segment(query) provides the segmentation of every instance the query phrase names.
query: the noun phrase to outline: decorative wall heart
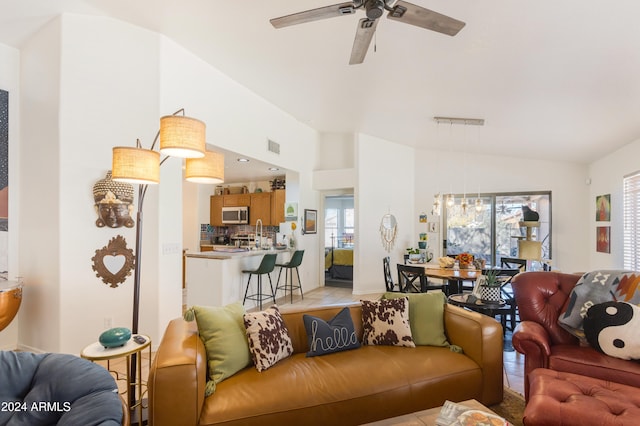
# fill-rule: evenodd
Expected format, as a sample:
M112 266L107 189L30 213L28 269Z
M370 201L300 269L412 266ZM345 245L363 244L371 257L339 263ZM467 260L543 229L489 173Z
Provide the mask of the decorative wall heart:
M106 255L103 259L103 263L106 268L109 272L115 276L121 271L125 264L126 259L124 255Z
M110 287L115 288L129 276L135 264L135 257L132 250L126 247L126 241L123 236L118 235L109 241L108 245L99 250L95 250L95 255L92 259L93 263L92 268L96 273L97 277L101 278L104 283L110 285Z

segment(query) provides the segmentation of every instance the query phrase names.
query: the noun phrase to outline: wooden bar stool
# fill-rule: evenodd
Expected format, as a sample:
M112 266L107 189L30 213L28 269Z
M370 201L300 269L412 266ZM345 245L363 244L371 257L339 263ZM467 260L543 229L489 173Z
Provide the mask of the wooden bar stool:
M273 299L274 303L276 303L275 294L270 274L274 270L277 254L265 254L258 268L254 270L243 270L242 273L248 273L249 275L245 292L243 303L248 299L258 302L259 309L262 310L262 301L264 300ZM265 273L268 276L271 293L263 293L262 286L262 277ZM257 275L257 289L256 293L249 295L248 294L252 275Z
M275 265L281 268L279 272L276 288L276 293L278 289L283 289L286 297L287 287L290 291L290 300L293 304L293 289L300 289L302 299L304 298L302 289L298 267L300 266L303 258L304 250L296 250L288 263L279 264ZM285 282L283 286L279 286L279 282L282 270L285 269ZM298 284L296 285L293 284L293 269L295 268L298 278Z

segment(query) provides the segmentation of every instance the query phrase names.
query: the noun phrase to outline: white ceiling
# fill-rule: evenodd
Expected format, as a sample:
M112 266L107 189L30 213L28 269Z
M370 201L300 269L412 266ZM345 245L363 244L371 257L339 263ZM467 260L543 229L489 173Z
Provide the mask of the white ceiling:
M412 146L453 151L483 152L528 158L553 159L587 163L640 137L640 2L629 0L539 0L526 2L507 0L411 0L416 4L467 22L458 35L451 37L386 19L386 13L378 24L376 37L363 64L347 65L357 24L365 12L275 30L268 22L271 18L341 2L334 0L182 0L0 0L0 42L19 48L26 37L58 13L67 12L107 15L165 34L247 87L316 130L327 132L359 132ZM484 127L436 124L434 115L485 119Z

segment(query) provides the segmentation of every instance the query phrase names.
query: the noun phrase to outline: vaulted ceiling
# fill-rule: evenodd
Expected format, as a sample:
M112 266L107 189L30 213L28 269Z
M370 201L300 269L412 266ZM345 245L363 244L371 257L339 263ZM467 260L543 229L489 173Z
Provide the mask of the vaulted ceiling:
M587 163L640 137L640 3L629 0L580 0L514 2L507 0L411 0L416 4L466 22L466 26L454 37L386 19L386 14L379 19L376 32L363 64L348 65L358 20L364 17L364 12L278 29L268 22L272 18L335 3L331 0L251 0L180 0L3 0L0 6L0 42L18 48L27 37L55 15L64 12L106 15L165 34L254 92L320 132L360 132L411 146L455 151L480 152L527 158L553 159ZM485 126L437 124L433 116L484 118Z

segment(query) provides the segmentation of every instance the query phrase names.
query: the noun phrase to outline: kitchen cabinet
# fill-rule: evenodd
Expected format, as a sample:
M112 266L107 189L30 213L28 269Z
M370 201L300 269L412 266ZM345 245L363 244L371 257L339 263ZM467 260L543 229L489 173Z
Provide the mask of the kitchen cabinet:
M271 192L256 193L248 194L238 194L216 195L210 197L210 222L211 226L225 226L222 222L222 207L234 207L245 206L249 207L249 223L254 226L257 219L261 219L264 226L276 226L285 221L285 214L284 209L286 194L286 189L278 189Z
M244 206L249 207L251 204L251 194L227 194L222 196L223 200L223 207L237 207Z
M250 200L251 202L249 212L250 220L250 224L255 224L258 219L262 219L263 226L270 225L271 223L271 193L267 192L261 193L254 193L250 194Z
M210 196L210 226L223 226L222 219L223 196Z
M271 195L271 225L278 226L280 223L285 222L285 207L286 189L277 189L270 193Z

